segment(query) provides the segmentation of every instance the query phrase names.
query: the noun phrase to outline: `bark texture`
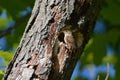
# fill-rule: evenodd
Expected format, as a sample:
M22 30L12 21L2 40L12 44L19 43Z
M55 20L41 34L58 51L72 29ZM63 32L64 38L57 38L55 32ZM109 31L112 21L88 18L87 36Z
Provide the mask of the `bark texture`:
M36 0L35 3L32 13L22 39L13 59L9 65L6 71L6 75L4 76L4 80L69 80L75 65L81 54L83 50L85 45L88 41L92 32L93 28L94 25L100 9L101 0ZM66 35L68 34L64 32L66 31L71 35ZM68 38L66 40L66 37L70 37Z

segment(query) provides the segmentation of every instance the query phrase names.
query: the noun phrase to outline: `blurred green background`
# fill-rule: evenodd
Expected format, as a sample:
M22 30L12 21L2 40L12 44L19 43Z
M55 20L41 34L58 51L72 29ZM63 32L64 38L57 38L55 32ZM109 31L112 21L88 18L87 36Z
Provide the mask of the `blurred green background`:
M105 0L105 3L104 1L103 6L98 19L95 26L93 35L86 46L82 56L76 65L75 69L71 78L71 80L96 80L98 79L97 77L99 76L99 80L105 80L107 74L109 73L109 79L107 80L120 80L120 75L119 77L120 71L120 67L119 69L120 63L120 19L120 0ZM34 4L34 0L10 0L12 1L4 0L0 0L0 80L2 80L6 67L12 58L17 47L23 34L25 27L28 21Z

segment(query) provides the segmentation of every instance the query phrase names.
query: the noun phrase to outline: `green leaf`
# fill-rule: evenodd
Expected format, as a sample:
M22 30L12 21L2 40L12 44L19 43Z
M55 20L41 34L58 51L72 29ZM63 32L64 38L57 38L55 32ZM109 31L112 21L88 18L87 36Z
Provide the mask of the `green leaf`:
M93 38L92 38L88 41L87 45L86 45L84 50L85 50L90 47L93 42Z
M114 80L120 80L120 74L119 76L120 72L120 53L117 53L116 55L117 59L117 63L115 65L115 69L116 73L115 78Z
M0 80L2 80L2 79L4 75L4 73L1 69L0 72Z
M16 22L15 27L16 25L15 32L14 30L13 34L9 35L6 36L7 42L11 47L16 48L19 43L25 29L26 24L27 26L28 17L25 17L23 22L23 20L20 21L22 22ZM19 24L20 23L22 24Z
M108 4L102 8L101 12L101 16L102 16L104 20L108 21L110 24L115 25L120 25L120 15L119 17L120 13L120 9L119 11L120 7L120 5L118 4L113 0L106 0L106 4Z
M0 18L0 29L1 29L6 26L6 25L8 22L8 20L6 19Z
M93 41L92 43L91 46L89 46L89 48L88 48L85 51L86 54L88 54L89 57L93 63L94 62L95 64L97 64L97 65L100 64L102 62L102 58L106 55L106 40L104 38L103 35L100 34L97 34L93 37ZM89 61L90 61L90 60ZM93 60L93 61L92 60Z
M115 64L117 61L117 57L113 55L109 55L111 56L107 56L103 58L103 63L111 63Z
M12 53L8 52L0 51L0 57L4 57L2 58L6 59L4 60L8 62L12 59L13 55Z
M110 30L106 33L104 37L106 41L107 44L111 44L115 47L119 41L120 35L120 31L116 29L112 29Z
M10 0L12 1L6 0L1 0L0 3L0 7L4 8L11 16L12 14L12 16L15 20L18 16L19 12L24 10L29 6L33 6L34 2L34 0Z
M106 41L104 37L104 35L98 34L94 35L91 39L92 40L89 40L88 44L87 44L83 54L82 54L81 58L82 64L81 62L81 67L79 68L82 68L88 64L89 64L93 63L91 64L95 63L96 65L100 65L102 62L102 58L106 56Z
M85 79L84 79L78 76L79 77L77 77L73 80L87 80Z
M9 16L7 14L5 17L1 16L2 13L3 14L5 15L6 11L4 10L3 9L1 14L0 13L0 30L1 29L6 26L6 25L10 20L11 22L11 17L7 17Z

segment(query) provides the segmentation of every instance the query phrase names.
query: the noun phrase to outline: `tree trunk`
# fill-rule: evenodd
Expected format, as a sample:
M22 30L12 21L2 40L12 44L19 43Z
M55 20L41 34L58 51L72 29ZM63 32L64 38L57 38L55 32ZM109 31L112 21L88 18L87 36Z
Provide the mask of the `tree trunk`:
M6 71L6 73L4 77L4 80L70 80L70 77L72 73L76 63L80 56L83 51L83 50L89 39L91 34L97 17L100 10L101 2L102 4L101 0L36 0L35 3L30 20L29 21L23 36L22 39L13 59L9 65Z

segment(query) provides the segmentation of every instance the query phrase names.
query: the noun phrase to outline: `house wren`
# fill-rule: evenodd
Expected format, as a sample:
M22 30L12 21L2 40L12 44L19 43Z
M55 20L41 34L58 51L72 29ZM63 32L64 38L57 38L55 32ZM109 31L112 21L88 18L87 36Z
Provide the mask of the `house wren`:
M71 51L75 49L76 47L75 43L74 38L71 31L67 30L65 30L61 32L65 33L64 34L64 41L66 45L67 48Z

